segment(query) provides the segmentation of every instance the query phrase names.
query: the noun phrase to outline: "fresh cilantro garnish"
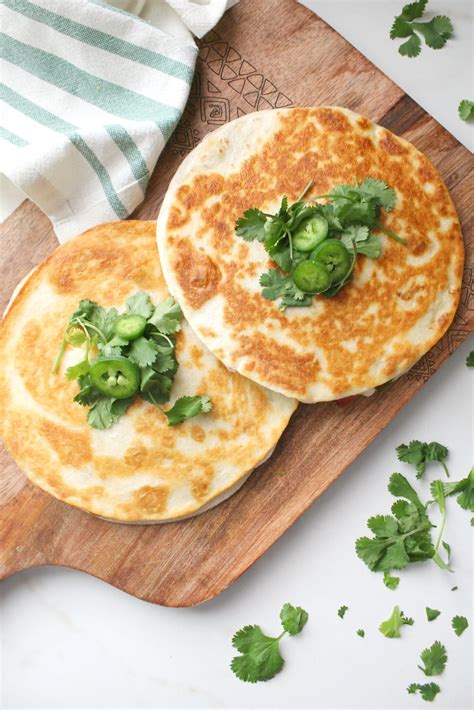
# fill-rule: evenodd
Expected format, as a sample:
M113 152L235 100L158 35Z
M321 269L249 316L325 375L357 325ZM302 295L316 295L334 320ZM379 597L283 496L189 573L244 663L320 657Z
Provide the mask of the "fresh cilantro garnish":
M474 118L474 101L465 99L460 102L458 109L458 113L460 118L464 121L468 121Z
M365 633L364 629L358 629L356 632L358 636L363 637L361 638L365 637Z
M474 467L472 467L467 477L456 482L441 483L440 481L436 481L432 482L431 491L434 498L437 484L441 484L445 496L457 495L456 499L459 505L464 509L474 512Z
M66 370L66 379L78 381L79 389L73 400L79 404L90 407L87 419L91 426L98 429L109 428L122 416L137 396L158 407L169 401L175 376L179 366L175 351L175 335L181 329L182 311L173 298L169 297L155 307L149 295L139 291L126 300L126 313L121 315L113 308L108 310L87 299L82 300L69 320L59 352L53 367L53 372L57 371L67 345L78 347L85 346L84 359ZM178 424L201 413L207 413L212 407L209 397L202 395L180 397L171 408L163 411L170 425Z
M267 681L280 672L284 664L284 660L280 653L279 642L286 634L295 635L301 632L308 619L308 613L300 607L295 607L287 603L281 608L280 619L284 630L279 636L275 637L266 636L258 625L246 626L237 632L232 639L232 644L241 655L234 657L231 663L231 669L240 680L253 683L260 681Z
M419 55L421 51L421 44L420 35L423 37L427 45L434 49L442 48L453 34L453 27L450 19L446 16L439 16L433 17L430 21L420 22L414 22L423 16L428 0L419 0L404 6L401 13L395 18L390 31L390 39L403 38L410 38L400 45L398 50L401 55L411 57L415 57Z
M467 357L466 360L466 366L469 367L474 367L474 351L471 351Z
M444 460L448 454L448 449L444 446L436 442L429 443L413 440L409 445L403 444L399 445L396 450L398 455L398 459L402 462L412 464L416 466L416 477L421 478L424 473L428 462L436 461L441 463L448 477L449 477L449 472Z
M436 619L441 613L439 610L433 609L426 607L425 611L426 611L427 620L430 622Z
M400 611L399 607L395 606L390 617L385 621L380 624L379 629L382 634L388 638L401 638L400 629L402 625L413 625L415 621L411 618L405 617L403 611Z
M150 297L146 292L137 292L129 297L126 302L126 310L127 314L142 315L145 319L149 319L155 310Z
M468 628L468 621L466 617L457 615L452 618L452 627L456 635L459 636Z
M392 590L394 590L398 587L400 580L400 578L395 576L390 575L388 572L384 572L384 574L383 581L386 587Z
M338 610L338 616L342 619L347 611L349 607L345 605L342 605Z
M279 309L284 310L290 306L308 306L311 302L311 297L296 287L290 275L283 276L277 269L271 269L260 276L260 284L262 287L262 295L265 299L274 300L281 298Z
M447 654L445 646L438 641L435 641L430 648L424 649L421 654L421 659L423 666L418 666L426 676L440 675L444 671L447 660Z
M369 519L367 524L374 537L361 537L356 542L356 553L372 571L389 572L393 569L402 569L410 563L430 559L435 556L435 549L432 543L430 531L433 526L427 515L426 506L422 504L416 492L404 476L399 473L394 473L390 478L388 489L397 499L392 506L392 515L378 515Z
M413 683L408 686L407 690L409 694L416 694L419 690L421 696L424 701L432 702L440 691L440 686L433 682L423 684Z
M126 399L114 399L109 397L99 396L95 401L88 413L87 420L91 427L98 429L106 429L111 427L126 411L133 401L134 397Z
M284 195L276 214L270 215L257 208L248 209L237 219L235 227L236 235L247 241L259 241L280 270L273 268L260 276L263 297L269 300L280 299L279 309L284 310L288 307L305 307L311 304L313 296L320 293L327 297L334 297L351 278L358 253L371 258L380 258L382 246L379 231L406 245L405 241L380 222L381 209L390 212L396 204L396 192L382 181L370 177L355 185L344 184L336 185L329 194L305 197L313 184L312 180L292 205ZM327 253L324 258L324 243L326 239L333 240L330 246L334 249L334 240L339 240L346 249L336 246L343 265L337 272L334 265L335 253ZM308 261L312 267L306 267L306 275L312 270L313 276L302 277L297 267ZM316 201L323 198L329 201L324 204ZM318 269L311 265L318 263Z
M170 409L164 411L170 426L178 424L201 413L207 413L213 408L208 396L184 396L179 398Z

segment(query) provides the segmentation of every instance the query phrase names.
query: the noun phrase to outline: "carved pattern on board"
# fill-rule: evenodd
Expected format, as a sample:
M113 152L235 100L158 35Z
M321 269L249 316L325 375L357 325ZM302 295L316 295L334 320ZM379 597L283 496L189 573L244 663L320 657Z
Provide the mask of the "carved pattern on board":
M201 132L190 124L198 116L201 122L213 128L253 111L260 110L288 107L293 105L292 99L285 94L256 67L213 30L198 42L199 49L198 62L187 105L182 118L170 140L171 151L175 154L184 155L194 148L202 137ZM237 102L228 100L222 93L228 86L238 98Z

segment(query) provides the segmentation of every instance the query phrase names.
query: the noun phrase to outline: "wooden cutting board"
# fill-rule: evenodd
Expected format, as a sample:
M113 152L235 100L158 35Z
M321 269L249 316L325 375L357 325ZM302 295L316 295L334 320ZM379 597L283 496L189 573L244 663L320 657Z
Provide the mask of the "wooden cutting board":
M132 526L109 523L63 504L29 483L4 450L1 455L0 508L2 531L0 562L0 579L38 565L63 565L90 573L142 599L169 606L190 606L205 601L225 589L268 549L396 415L469 334L474 322L473 276L468 254L460 309L447 335L406 375L369 399L359 397L346 404L301 405L269 462L257 470L239 492L218 508L190 520L166 525ZM286 106L329 104L345 106L366 115L417 145L436 165L446 181L460 216L466 241L472 233L473 158L468 151L348 43L311 12L292 0L243 0L226 14L218 26L201 41L197 71L184 117L158 163L144 202L132 217L155 220L168 183L183 157L209 132L225 122L252 111ZM58 245L48 219L30 202L23 203L2 227L0 241L3 257L0 287L2 306L6 303L16 283ZM417 70L414 61L407 60L407 71ZM387 41L387 52L396 50Z

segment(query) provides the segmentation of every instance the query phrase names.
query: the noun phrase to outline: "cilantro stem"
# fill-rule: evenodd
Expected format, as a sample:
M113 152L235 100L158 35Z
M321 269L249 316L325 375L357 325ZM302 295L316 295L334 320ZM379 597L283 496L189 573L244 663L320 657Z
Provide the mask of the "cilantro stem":
M62 341L61 345L55 360L51 371L53 373L51 374L56 374L65 351L66 345L66 341L65 336Z
M407 240L403 239L386 227L379 222L378 221L374 228L381 231L393 239L405 245L407 245Z
M315 180L311 179L306 186L296 201L297 202L301 201L310 188L313 186ZM310 199L314 199L312 198L307 198Z
M101 330L92 324L88 321L81 321L83 320L79 318L78 317L76 322L83 328L83 329L86 335L87 339L89 339L89 336L86 328L89 328L95 331L100 337L104 343L107 343L107 339Z
M286 230L286 233L288 237L289 241L290 260L293 261L293 245L291 233L289 230Z
M164 338L169 343L170 347L174 348L174 346L171 340L164 334L158 331L156 331L156 332L152 334L155 336L160 336Z
M440 462L444 469L446 473L446 475L449 479L450 475L448 469L444 461L440 461Z

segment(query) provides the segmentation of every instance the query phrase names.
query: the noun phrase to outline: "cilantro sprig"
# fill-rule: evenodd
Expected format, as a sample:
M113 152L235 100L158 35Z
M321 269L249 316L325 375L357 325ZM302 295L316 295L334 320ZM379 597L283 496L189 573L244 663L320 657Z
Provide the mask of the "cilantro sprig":
M433 481L431 485L431 492L434 498L436 496L436 492L439 491L439 486L441 486L445 497L453 495L456 495L456 500L461 508L474 512L474 468L473 466L466 477L456 482L450 482L446 483L439 481Z
M440 15L433 17L430 21L417 22L424 14L429 0L418 0L404 6L401 13L394 20L390 32L390 39L409 38L399 46L398 51L402 56L415 57L421 53L421 37L423 38L427 46L433 49L441 49L453 33L453 27L449 17Z
M277 637L266 636L258 625L248 625L236 632L231 643L240 654L232 659L231 668L235 675L242 681L253 683L260 681L266 681L274 677L283 668L284 660L280 652L280 641L287 634L292 636L300 633L308 620L308 613L300 607L295 607L287 602L282 608L280 614L280 620L284 631Z
M280 299L279 308L284 311L287 307L308 307L317 293L332 298L350 281L359 253L375 260L380 257L382 249L379 231L406 245L406 240L398 236L381 222L381 211L391 212L396 202L396 192L382 181L367 176L361 183L336 185L330 193L306 197L313 185L311 180L294 203L289 204L287 197L283 197L276 213L271 215L257 208L248 209L237 219L235 227L236 235L249 242L256 241L261 243L277 268L271 268L260 276L263 297L269 300ZM323 246L326 239L339 240L344 246L348 264L342 278L334 279L331 274L334 267L329 258L325 263L320 250L317 255L310 245L309 250L301 244L301 231L306 232L306 239L313 229L313 237L316 223L321 231L322 236L314 240L315 247ZM329 271L329 280L323 289L303 290L296 271L301 264L315 261ZM321 199L328 200L324 204L316 201Z
M419 691L421 696L423 700L430 702L434 701L437 695L441 690L438 684L431 682L426 684L412 683L408 686L407 691L410 694L415 694Z
M427 677L442 674L445 668L447 661L447 654L445 646L438 641L435 641L432 646L423 650L421 654L421 660L424 666L417 666Z
M469 121L474 118L474 101L466 99L460 101L458 108L458 113L461 120L465 121Z
M115 308L106 309L88 299L83 299L69 321L57 356L52 369L53 373L57 373L67 345L85 348L83 360L67 369L65 375L68 380L78 380L79 390L73 400L80 405L90 407L87 418L91 427L99 429L110 428L138 397L160 408L165 415L170 426L178 424L200 413L208 413L213 406L206 395L186 396L177 399L171 408L164 410L161 406L170 400L172 387L179 365L176 355L176 335L181 328L182 312L178 304L170 297L155 306L149 295L143 292L138 292L127 298L125 314L120 315ZM128 337L124 337L119 325L125 319L140 329ZM94 379L94 372L104 363L105 381ZM130 386L130 392L123 393L123 386Z
M379 631L388 638L401 638L400 628L404 625L411 625L415 624L413 619L404 615L403 611L400 610L398 606L395 606L389 618L381 623L379 627Z
M403 444L399 445L396 449L399 461L410 464L415 465L416 469L416 477L420 478L425 474L426 467L429 462L438 462L442 465L447 476L449 477L449 472L445 460L449 452L445 446L437 442L426 443L416 440L412 440L409 445Z

